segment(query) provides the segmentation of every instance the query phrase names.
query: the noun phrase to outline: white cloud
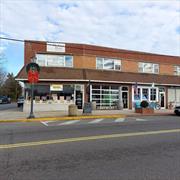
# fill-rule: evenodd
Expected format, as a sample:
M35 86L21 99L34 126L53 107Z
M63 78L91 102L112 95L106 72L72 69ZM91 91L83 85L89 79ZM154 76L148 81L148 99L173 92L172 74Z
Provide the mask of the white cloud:
M57 41L84 43L94 44L119 48L158 53L176 55L180 55L180 34L177 30L180 25L180 1L139 1L107 0L75 1L39 0L1 0L0 27L2 32L8 36L13 38L30 39Z

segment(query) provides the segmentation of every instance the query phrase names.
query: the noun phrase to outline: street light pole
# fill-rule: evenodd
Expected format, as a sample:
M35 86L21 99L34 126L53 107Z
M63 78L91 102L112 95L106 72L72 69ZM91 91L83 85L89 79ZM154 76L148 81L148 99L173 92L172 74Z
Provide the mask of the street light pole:
M35 118L33 111L33 104L34 90L34 83L31 83L31 105L30 114L28 118L29 119Z

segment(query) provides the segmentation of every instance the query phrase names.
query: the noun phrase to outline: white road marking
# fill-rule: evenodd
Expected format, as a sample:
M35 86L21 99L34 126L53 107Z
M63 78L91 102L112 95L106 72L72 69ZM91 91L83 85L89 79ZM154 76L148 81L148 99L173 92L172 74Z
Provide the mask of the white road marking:
M43 125L48 126L49 126L48 123L53 122L55 121L40 121Z
M148 120L144 119L137 118L136 121L146 121Z
M81 120L71 120L73 121L69 121L58 124L59 125L67 125L74 124L80 121Z
M46 126L48 126L48 122L44 121L41 121L42 124Z
M105 119L96 119L94 120L89 122L87 122L91 124L98 123L104 120Z
M114 121L117 122L124 122L125 120L125 118L118 118Z

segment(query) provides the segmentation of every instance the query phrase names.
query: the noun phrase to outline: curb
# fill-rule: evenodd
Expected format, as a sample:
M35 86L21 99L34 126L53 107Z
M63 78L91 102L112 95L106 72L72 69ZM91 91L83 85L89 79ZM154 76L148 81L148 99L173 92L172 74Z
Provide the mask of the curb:
M89 119L104 118L104 119L109 118L123 118L127 116L123 114L119 114L117 115L94 115L78 116L74 116L68 117L70 116L60 117L48 117L50 118L45 117L30 119L20 119L12 120L14 119L8 120L0 120L0 123L11 123L15 122L13 123L18 122L32 122L47 121L55 120L56 121L70 120L85 119Z
M154 114L140 114L128 115L125 117L134 117L147 116L174 116L173 112L172 114L168 113L156 113Z

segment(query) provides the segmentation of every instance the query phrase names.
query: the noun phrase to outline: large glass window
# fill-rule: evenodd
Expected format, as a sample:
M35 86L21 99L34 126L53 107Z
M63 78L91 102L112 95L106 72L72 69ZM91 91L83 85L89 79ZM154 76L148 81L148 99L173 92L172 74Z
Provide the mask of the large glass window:
M36 59L36 63L40 64L38 65L41 66L46 66L47 60L46 62L46 57L42 54L37 54L36 57L37 61Z
M139 72L146 73L153 73L158 74L159 72L159 64L147 63L140 62L139 65Z
M154 87L139 87L135 86L134 89L134 101L144 101L142 100L149 101L158 101L158 88Z
M101 58L97 57L96 62L96 68L99 69L116 70L121 70L121 60L106 58Z
M101 109L112 109L116 107L117 105L117 103L119 99L119 87L117 86L111 86L101 85L103 86L92 85L92 94L91 92L92 101L95 101L98 108Z
M71 56L61 55L57 55L41 54L37 54L36 57L37 61L36 59L36 63L37 63L41 66L57 67L73 67L73 57Z
M176 75L180 76L180 66L174 66L174 75Z

